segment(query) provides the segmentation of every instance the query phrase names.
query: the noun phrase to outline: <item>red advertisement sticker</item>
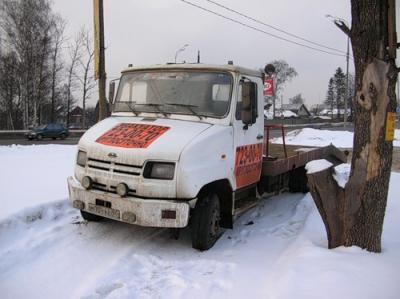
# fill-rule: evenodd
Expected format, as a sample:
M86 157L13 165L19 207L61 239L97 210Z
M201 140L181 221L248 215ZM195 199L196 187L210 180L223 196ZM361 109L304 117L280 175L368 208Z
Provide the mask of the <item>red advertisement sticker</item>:
M123 123L116 126L98 138L95 142L111 146L129 148L146 148L163 134L171 128L155 125L137 124L133 124Z
M262 163L262 144L260 143L258 144L252 144L248 145L240 146L236 148L235 171L236 184L238 188L250 185L259 181L261 173Z

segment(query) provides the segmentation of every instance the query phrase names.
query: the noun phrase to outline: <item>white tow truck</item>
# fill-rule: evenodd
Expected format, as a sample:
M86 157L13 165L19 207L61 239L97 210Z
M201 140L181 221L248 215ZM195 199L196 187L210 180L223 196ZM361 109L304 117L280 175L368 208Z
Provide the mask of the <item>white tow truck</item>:
M278 192L287 188L291 191L307 191L307 182L304 165L311 160L324 158L336 163L346 161L344 154L332 146L317 149L289 147L270 144L267 136L272 126L266 125L264 120L263 73L233 65L169 64L146 67L128 68L122 72L116 96L110 95L113 104L112 115L88 130L79 141L74 177L68 177L69 194L74 207L80 210L83 218L89 221L98 221L104 217L136 225L153 227L182 228L190 225L193 248L206 250L213 246L220 234L220 228L232 228L235 216L251 206L265 192Z

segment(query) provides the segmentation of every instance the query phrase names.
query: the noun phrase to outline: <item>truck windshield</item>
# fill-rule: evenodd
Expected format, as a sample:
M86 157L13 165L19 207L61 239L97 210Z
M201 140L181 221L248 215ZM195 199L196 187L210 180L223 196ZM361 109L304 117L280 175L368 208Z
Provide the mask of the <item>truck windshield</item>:
M202 116L211 117L223 117L228 113L231 95L232 85L232 76L228 73L189 71L165 71L143 72L137 72L123 74L119 86L114 108L114 112L133 112L136 114L143 112L149 112L162 113L166 115L171 114L184 114L195 115L201 118Z

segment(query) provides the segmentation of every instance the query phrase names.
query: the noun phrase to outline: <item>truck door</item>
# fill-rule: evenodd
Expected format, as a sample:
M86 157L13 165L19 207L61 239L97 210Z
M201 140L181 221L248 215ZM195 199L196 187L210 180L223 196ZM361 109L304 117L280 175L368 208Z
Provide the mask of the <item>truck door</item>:
M238 88L236 108L233 124L234 128L234 152L235 158L234 173L236 184L236 189L248 186L258 182L260 178L262 165L262 150L264 134L263 98L259 88L261 88L261 81L257 79L252 80L246 77L241 77Z

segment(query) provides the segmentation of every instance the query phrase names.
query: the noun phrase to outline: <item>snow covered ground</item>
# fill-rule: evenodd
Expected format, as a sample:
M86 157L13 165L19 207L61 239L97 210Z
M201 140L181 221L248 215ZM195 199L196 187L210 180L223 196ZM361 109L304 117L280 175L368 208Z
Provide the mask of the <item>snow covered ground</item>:
M238 219L233 230L227 230L213 248L205 252L194 251L190 246L190 233L188 229L184 229L179 240L170 239L168 230L138 227L109 220L98 223L88 223L83 221L77 210L73 209L67 199L66 177L73 173L76 146L26 146L0 147L0 202L2 206L0 214L0 298L224 298L400 298L400 203L397 196L400 191L400 174L392 173L387 211L383 235L383 252L379 254L369 253L358 248L340 248L328 251L324 227L320 217L309 194L286 194L263 200L261 204Z
M291 131L286 134L285 139L286 144L291 145L318 146L325 146L331 144L331 143L337 147L342 148L352 148L353 144L353 132L345 131L337 131L323 130L308 128L304 128ZM395 130L395 140L393 141L393 145L400 148L400 130ZM280 137L273 139L272 143L282 143L282 139L283 138Z

